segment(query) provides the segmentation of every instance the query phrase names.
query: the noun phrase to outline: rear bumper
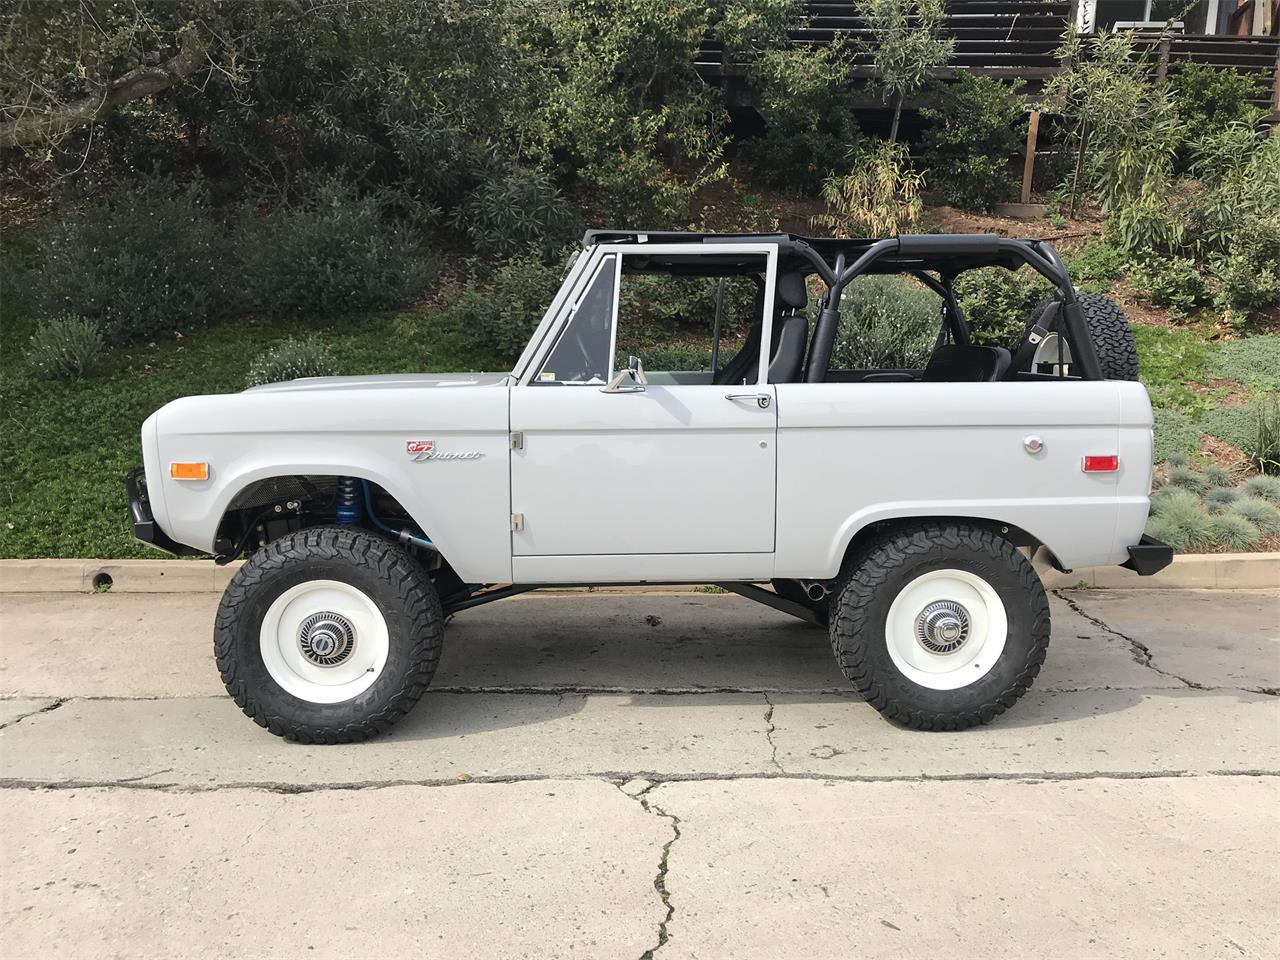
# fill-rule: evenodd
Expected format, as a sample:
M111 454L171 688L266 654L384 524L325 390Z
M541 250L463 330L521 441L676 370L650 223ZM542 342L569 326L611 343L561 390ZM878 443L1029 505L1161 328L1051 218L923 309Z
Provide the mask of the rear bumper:
M1173 561L1173 549L1169 545L1143 534L1138 545L1128 546L1129 559L1120 566L1134 571L1140 576L1150 576L1167 567Z
M155 521L147 497L145 471L141 466L127 473L124 481L128 495L134 537L138 540L160 550L179 556L199 555L203 552L188 545L175 542Z

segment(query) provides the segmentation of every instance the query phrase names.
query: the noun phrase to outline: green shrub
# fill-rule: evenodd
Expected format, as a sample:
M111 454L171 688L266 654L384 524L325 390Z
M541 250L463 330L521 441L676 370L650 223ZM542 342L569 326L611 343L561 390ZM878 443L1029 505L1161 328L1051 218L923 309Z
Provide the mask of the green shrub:
M456 211L453 223L471 239L475 250L485 256L509 257L535 250L545 257L553 256L581 231L581 221L576 210L560 193L547 175L540 171L516 170L506 175L486 182L472 192Z
M105 352L105 343L97 322L83 318L65 316L42 322L30 338L27 359L34 375L42 379L69 381L91 376L101 367Z
M508 260L487 275L473 275L463 290L452 298L453 302L440 316L441 324L456 330L461 344L503 364L515 362L559 288L563 269L559 266L548 266L538 254Z
M646 370L679 371L710 371L712 355L710 351L690 344L675 343L659 347L645 348L641 358ZM616 360L616 366L621 369L627 366L627 357L619 356ZM728 357L722 355L722 361Z
M1171 74L1171 84L1185 141L1192 144L1221 130L1233 122L1256 122L1259 111L1250 101L1259 95L1261 89L1257 78L1229 68L1218 68L1203 64L1188 62L1177 64Z
M1209 541L1211 518L1197 498L1192 495L1188 498L1165 498L1160 501L1159 508L1156 512L1158 518L1175 531L1177 541L1185 545L1183 549L1203 544Z
M920 368L924 366L934 346L941 323L940 302L936 294L919 284L894 276L868 275L855 280L845 289L840 306L840 319L831 360L832 369Z
M1180 450L1169 455L1166 462L1171 466L1187 466L1190 462L1189 456L1184 452Z
M1268 536L1280 534L1280 509L1259 496L1242 496L1227 508L1232 513L1243 517L1256 526L1263 534Z
M1154 458L1156 462L1167 461L1172 462L1180 458L1183 464L1187 463L1186 456L1188 452L1199 450L1202 442L1202 432L1192 419L1177 410L1155 407L1154 412Z
M1230 487L1218 487L1207 492L1204 498L1205 505L1212 512L1220 512L1228 508L1240 499L1239 491Z
M237 244L242 260L242 278L251 307L266 312L329 316L373 308L387 308L402 305L417 296L438 273L439 259L425 253L411 230L385 217L380 197L359 195L352 187L335 180L322 183L308 198L294 205L283 205L262 219L247 217L240 225Z
M1260 530L1241 515L1233 513L1225 513L1211 517L1208 534L1209 541L1215 545L1230 551L1243 551L1250 550L1256 546L1261 538Z
M1130 282L1138 294L1150 303L1167 308L1174 317L1186 318L1196 309L1206 304L1209 298L1206 285L1193 260L1181 257L1149 256L1135 263L1129 275Z
M1174 408L1194 416L1211 406L1203 394L1188 389L1187 382L1204 382L1211 378L1209 363L1217 344L1209 343L1205 332L1199 329L1172 329L1139 323L1131 325L1139 358L1139 378L1147 388L1155 407Z
M1260 475L1251 478L1242 485L1242 489L1245 494L1262 499L1273 504L1280 504L1280 478L1270 476Z
M1224 343L1213 358L1211 368L1215 376L1274 389L1280 389L1280 336L1269 335L1244 338Z
M1210 463L1201 470L1211 488L1231 487L1235 485L1235 480L1231 472L1220 465Z
M1090 239L1085 242L1077 253L1069 261L1069 272L1078 291L1082 292L1104 294L1109 292L1114 282L1121 276L1128 266L1129 256L1126 252L1113 246L1102 240Z
M764 51L749 67L750 84L756 93L765 126L762 134L745 140L740 147L742 156L770 183L811 191L834 172L847 168L860 147L861 135L845 90L851 60L843 44L836 43L820 47L784 47Z
M922 148L928 183L944 202L964 209L987 212L997 203L1014 198L1017 182L1010 169L1012 159L1021 152L1027 120L1022 81L1010 83L961 71L956 82L939 88L940 108L921 111L930 122L923 139Z
M250 387L310 377L335 376L338 371L327 346L318 336L311 336L286 339L261 354L251 363L245 385Z
M44 316L73 316L96 322L108 344L123 345L190 330L223 318L237 310L239 283L222 258L224 240L209 208L205 189L197 182L180 189L168 178L102 186L100 198L64 213L38 247L37 266L29 278Z
M1261 263L1246 254L1232 253L1226 256L1214 258L1209 265L1209 283L1212 290L1214 306L1225 314L1227 320L1233 327L1244 327L1264 310L1275 306L1280 299L1280 277L1275 266L1269 263Z
M1047 283L1029 269L1010 271L999 266L965 271L955 280L955 291L961 308L970 325L974 341L981 344L1011 346L1019 339L1033 307L1050 293Z
M1183 488L1202 496L1211 486L1209 479L1203 474L1189 467L1175 467L1169 473L1168 481L1170 485Z

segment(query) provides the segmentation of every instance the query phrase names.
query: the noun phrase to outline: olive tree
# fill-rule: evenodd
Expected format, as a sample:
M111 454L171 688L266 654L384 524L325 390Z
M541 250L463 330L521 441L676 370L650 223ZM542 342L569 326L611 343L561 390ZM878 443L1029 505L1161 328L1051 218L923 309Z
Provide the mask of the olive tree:
M954 49L954 40L943 36L944 0L854 0L855 8L872 34L872 40L863 47L873 60L876 83L886 100L893 100L893 116L889 141L896 142L903 103L906 97L923 87L938 69L950 62Z

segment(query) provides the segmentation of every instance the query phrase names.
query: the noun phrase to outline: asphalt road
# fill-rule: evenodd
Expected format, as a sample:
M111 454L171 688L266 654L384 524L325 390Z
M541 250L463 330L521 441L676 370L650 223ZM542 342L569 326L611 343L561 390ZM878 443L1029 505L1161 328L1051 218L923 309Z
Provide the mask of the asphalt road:
M991 726L959 734L920 734L890 725L852 694L833 663L825 633L733 596L697 594L535 594L467 612L451 624L434 690L390 737L336 748L286 745L249 722L223 694L209 652L214 595L11 595L0 597L0 953L5 957L615 957L704 958L737 957L1276 957L1280 948L1280 594L1178 591L1085 591L1054 596L1050 658L1031 694Z

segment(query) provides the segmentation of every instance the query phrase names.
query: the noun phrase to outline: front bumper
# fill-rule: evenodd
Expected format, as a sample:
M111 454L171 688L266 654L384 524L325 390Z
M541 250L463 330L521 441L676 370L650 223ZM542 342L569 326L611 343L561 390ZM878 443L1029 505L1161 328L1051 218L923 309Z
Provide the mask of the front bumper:
M1143 534L1139 544L1128 547L1129 559L1120 566L1134 571L1140 576L1150 576L1167 567L1173 561L1173 549L1169 545Z
M175 542L155 521L147 497L145 471L141 466L127 473L124 483L128 494L134 537L138 540L160 550L179 556L199 555L203 552L186 544Z

